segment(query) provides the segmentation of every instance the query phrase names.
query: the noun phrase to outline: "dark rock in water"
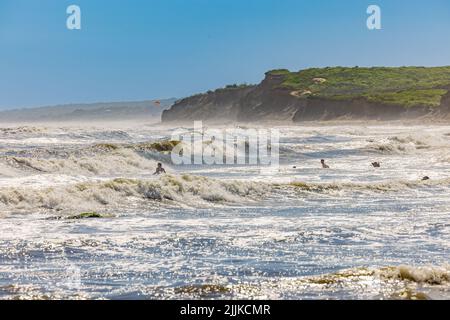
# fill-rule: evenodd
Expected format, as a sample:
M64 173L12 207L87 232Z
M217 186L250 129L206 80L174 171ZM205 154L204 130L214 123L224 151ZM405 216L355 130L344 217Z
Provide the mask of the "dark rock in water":
M64 219L71 220L77 220L99 218L110 218L114 216L112 215L100 214L96 212L84 212L86 213L81 213L79 214L66 217L62 216L58 216L46 218L46 220L60 220Z
M94 212L85 212L87 213L83 213L76 215L68 217L67 219L72 220L76 220L92 218L104 218L104 216L98 213Z

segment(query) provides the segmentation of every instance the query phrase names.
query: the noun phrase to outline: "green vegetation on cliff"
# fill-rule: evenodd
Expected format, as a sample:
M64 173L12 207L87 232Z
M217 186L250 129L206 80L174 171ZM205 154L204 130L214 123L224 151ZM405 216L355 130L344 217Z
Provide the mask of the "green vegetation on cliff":
M410 107L417 106L436 107L440 105L442 97L447 93L450 86L450 67L436 67L432 68L418 67L404 67L392 68L384 67L362 68L328 67L330 68L314 68L293 72L283 69L270 71L269 75L285 77L280 87L292 90L292 94L300 98L314 97L341 100L346 99L364 98L369 101Z

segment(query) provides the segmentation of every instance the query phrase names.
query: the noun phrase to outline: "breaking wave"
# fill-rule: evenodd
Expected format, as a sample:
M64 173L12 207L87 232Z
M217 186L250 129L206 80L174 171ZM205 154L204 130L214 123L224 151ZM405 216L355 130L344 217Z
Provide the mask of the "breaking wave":
M234 299L245 299L249 297L257 299L289 299L297 297L299 293L303 296L313 299L322 299L339 294L341 298L354 299L420 300L449 299L450 271L450 266L441 266L418 267L410 266L402 266L375 268L368 268L364 267L349 269L325 275L277 279L257 282L244 282L237 284L207 283L191 285L173 288L160 288L164 295L177 299L215 299L219 298Z
M398 280L403 281L412 282L420 284L437 285L441 285L445 284L450 283L450 265L446 265L438 267L431 266L419 267L414 267L404 265L406 266L391 267L383 268L377 271L377 273L381 278Z
M122 130L94 130L90 131L82 130L78 131L72 130L66 135L71 139L91 141L115 141L119 140L120 141L125 140L125 141L131 138L129 134Z
M152 179L128 179L122 178L81 182L61 187L8 187L0 188L0 209L7 211L40 211L67 211L71 213L75 212L98 210L103 211L134 208L152 209L152 204L160 203L180 207L196 207L211 204L242 204L250 201L267 199L278 192L287 189L299 190L307 192L330 192L344 190L356 191L363 190L384 192L400 190L406 188L416 188L420 186L450 185L450 179L436 181L400 182L389 182L373 184L342 183L322 184L296 182L285 185L237 180L219 180L200 176L184 175L180 176L172 175L165 175Z
M374 151L388 154L409 153L413 152L417 150L429 149L435 147L439 147L445 143L436 137L430 137L426 136L416 137L410 135L408 136L397 136L389 137L385 139L378 141L370 140L368 148L370 151Z
M309 183L297 181L298 182L291 182L288 186L302 191L317 192L350 191L372 191L379 192L400 191L406 189L415 189L421 187L450 187L450 178L445 178L445 179L421 181L421 179L415 180L405 180L391 181L367 183L341 182L325 183Z
M103 181L78 183L64 188L27 188L9 187L0 189L0 207L7 211L39 209L44 210L66 211L99 210L116 209L123 205L131 204L127 200L131 201L136 205L136 200L143 202L142 207L148 210L152 205L144 205L149 201L186 206L193 205L197 206L208 203L233 202L241 202L246 199L250 200L259 196L267 190L263 185L251 182L223 181L188 175L179 176L165 175L152 180L118 179Z
M3 155L0 155L0 176L8 167L17 171L21 171L27 173L49 173L79 175L120 175L145 171L153 172L156 165L156 161L162 161L171 160L168 154L178 142L176 141L163 141L128 144L100 143L81 147L72 147L38 148L9 150L3 151Z
M6 167L19 171L30 173L52 173L76 175L104 175L134 173L142 170L151 172L155 168L156 162L141 156L131 149L121 147L111 144L99 144L80 151L67 152L51 151L43 149L38 149L24 154L10 155L0 157L0 172L6 171Z
M392 266L377 268L357 268L345 270L336 273L313 277L307 277L300 280L304 280L318 284L329 284L347 281L350 279L355 279L363 277L373 277L383 281L387 281L391 280L418 284L437 285L444 285L450 283L450 265L436 266L425 266L419 267L404 265Z
M376 268L354 268L331 274L311 277L301 278L296 281L297 287L310 290L314 287L318 291L326 294L326 291L337 291L362 298L371 298L400 300L416 300L449 299L450 273L450 265L436 266L424 266L420 267L405 265Z
M20 135L26 135L40 133L46 132L45 128L34 127L24 126L22 127L16 127L0 128L0 135L5 136L12 137Z

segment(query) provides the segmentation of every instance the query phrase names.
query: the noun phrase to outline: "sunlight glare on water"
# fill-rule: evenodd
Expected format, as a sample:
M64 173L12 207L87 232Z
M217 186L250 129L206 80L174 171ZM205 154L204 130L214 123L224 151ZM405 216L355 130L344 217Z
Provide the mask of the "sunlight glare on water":
M441 299L450 297L450 235L449 213L450 209L450 127L386 126L317 126L280 127L280 171L275 175L260 175L260 168L252 166L172 166L170 156L142 148L142 143L169 139L173 130L145 127L110 129L90 127L27 127L16 131L0 129L0 299L43 299L47 298L90 299L202 298L337 299ZM157 177L152 175L158 161L163 162L169 175ZM331 168L327 170L321 168L319 159L325 159ZM372 161L381 162L381 168L372 168ZM421 181L427 175L431 180ZM82 213L92 213L90 218Z

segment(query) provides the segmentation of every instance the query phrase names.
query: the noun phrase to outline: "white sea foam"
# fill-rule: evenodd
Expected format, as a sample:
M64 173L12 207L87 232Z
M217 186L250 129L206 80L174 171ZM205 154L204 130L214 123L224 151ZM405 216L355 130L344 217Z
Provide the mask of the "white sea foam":
M412 153L421 150L444 147L449 147L450 145L448 140L439 135L421 134L417 134L413 135L401 135L393 136L381 139L377 141L375 140L369 140L369 149L380 152L385 153Z
M299 181L290 183L287 186L304 191L317 192L329 192L345 190L346 191L363 191L380 192L399 191L407 189L413 189L432 187L450 187L450 178L443 178L445 179L431 180L427 180L423 181L419 179L415 180L393 180L378 182L365 183L343 182L321 183L307 183Z
M28 134L33 134L42 133L46 131L46 128L42 127L22 126L20 127L12 127L0 128L0 137L1 135L8 136L14 136Z
M81 208L85 210L104 209L108 208L114 209L128 201L134 201L138 199L145 201L165 201L171 204L199 206L203 203L239 202L259 196L267 190L263 185L251 182L233 181L222 181L188 175L178 176L166 175L153 179L146 180L126 179L117 179L106 181L77 183L66 187L50 188L26 188L14 187L0 188L0 203L5 210L53 210L57 211L68 210L77 210Z
M396 267L384 268L376 271L380 277L390 279L413 282L420 284L438 285L449 284L450 282L450 265L436 266L429 266L417 267L405 265Z
M156 162L142 157L137 154L133 150L124 148L119 148L105 152L94 152L91 154L68 154L67 157L43 157L5 156L0 159L0 163L3 168L7 166L16 170L21 170L30 173L45 173L60 174L62 173L74 175L97 175L120 174L131 173L141 171L152 171L156 166Z
M282 277L275 280L250 281L237 284L229 284L219 281L184 286L173 288L159 288L163 294L176 299L197 299L212 298L218 295L226 298L245 299L250 296L257 299L289 299L300 295L312 299L332 297L337 293L343 298L350 299L385 299L410 300L448 299L450 295L448 289L450 288L449 284L450 270L448 266L431 266L427 267L400 266L396 267L370 268L363 267L344 270L334 273L317 276L293 277Z
M173 298L394 299L449 299L449 257L450 163L449 127L375 126L293 126L281 128L280 171L263 175L264 168L253 166L170 166L168 154L156 152L150 143L169 139L173 129L155 128L149 126L83 127L70 128L56 125L0 133L0 273L6 276L0 282L0 298L91 298ZM72 290L57 284L68 275L67 265L79 268L83 282L89 283L89 289ZM152 176L157 161L162 161L169 175ZM97 212L91 218L71 219L83 212ZM325 159L331 168L327 170L321 168L319 159ZM381 161L381 168L372 168L372 161Z

